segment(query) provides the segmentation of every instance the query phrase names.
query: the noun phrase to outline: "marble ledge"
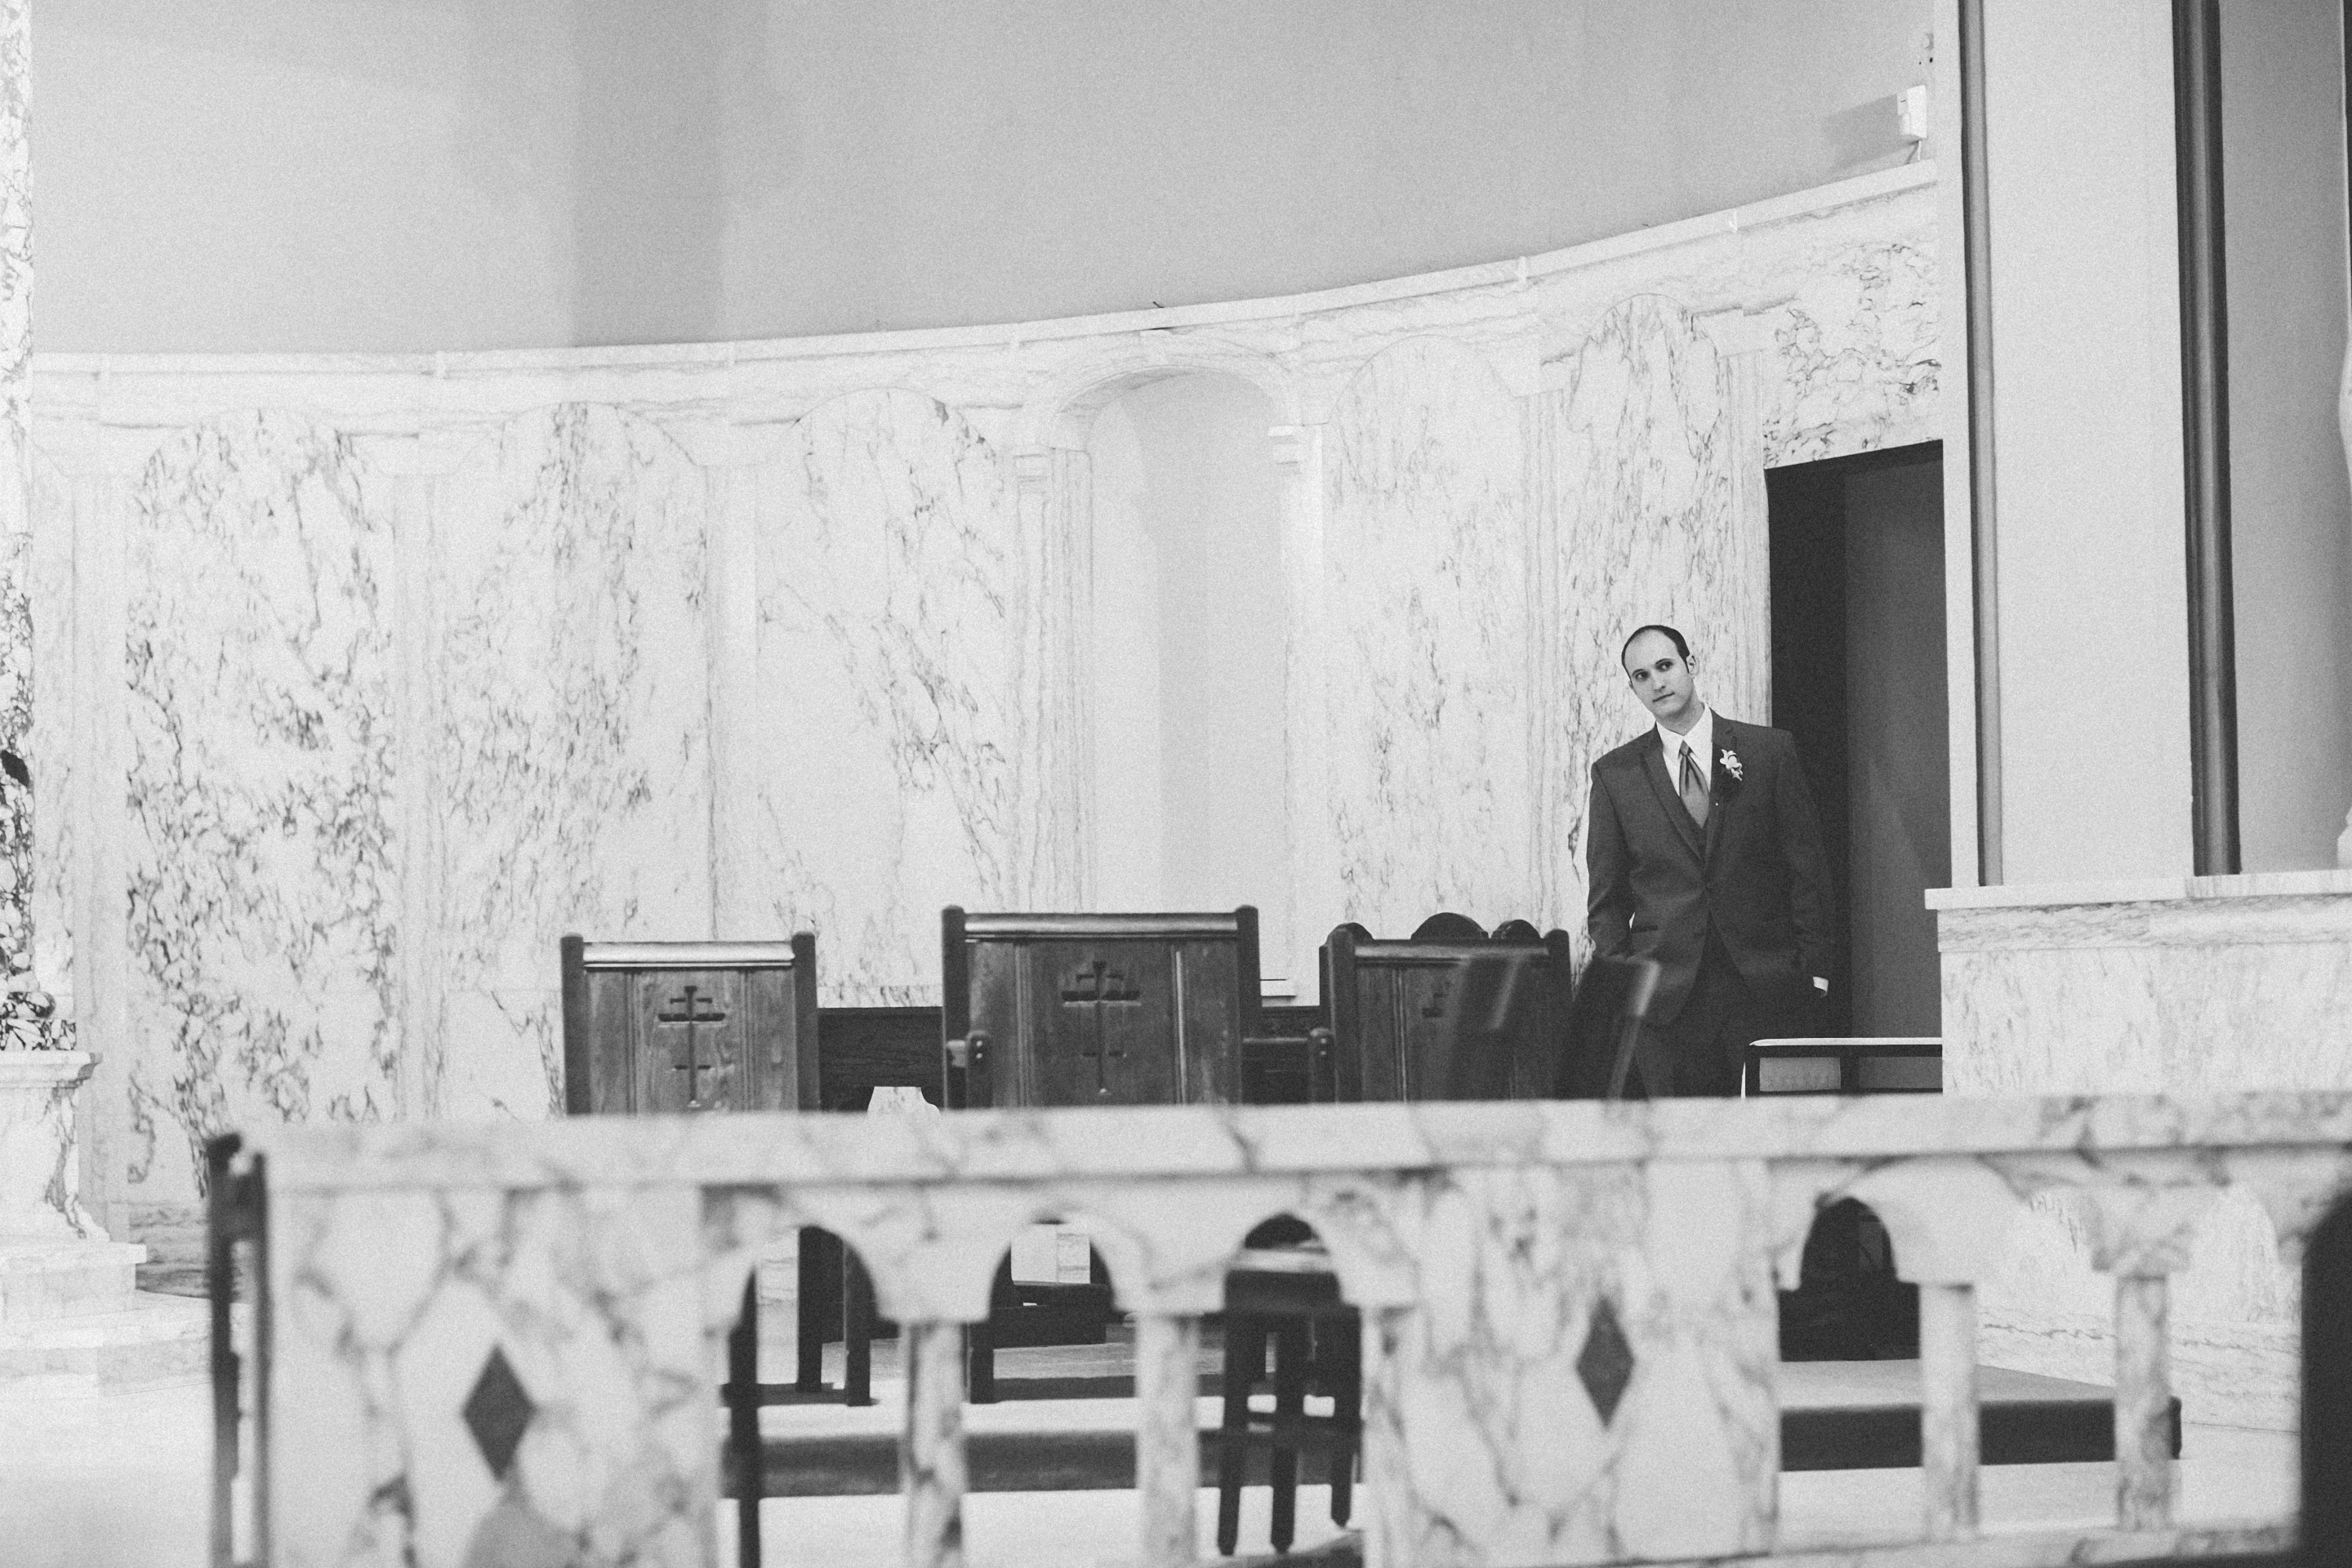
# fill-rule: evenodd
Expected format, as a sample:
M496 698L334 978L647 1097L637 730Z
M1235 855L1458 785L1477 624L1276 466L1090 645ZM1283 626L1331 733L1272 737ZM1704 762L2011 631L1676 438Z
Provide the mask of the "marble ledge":
M2352 869L2330 868L2223 876L2127 879L1927 889L1926 906L1935 911L1992 910L2269 898L2309 898L2352 894Z
M82 354L36 353L36 374L179 377L190 374L338 374L456 376L517 371L723 368L765 361L971 349L1288 321L1363 306L1541 279L1730 235L1748 235L1935 185L1937 164L1921 161L1781 196L1528 257L1291 295L1008 323L689 344L404 353Z
M964 1181L1018 1184L1329 1174L1386 1175L1430 1169L1687 1162L1919 1159L2200 1151L2198 1180L2227 1181L2228 1151L2300 1153L2326 1165L2352 1141L2352 1092L2294 1091L2176 1096L1867 1098L1666 1103L1518 1102L1268 1108L1194 1107L971 1112L920 1120L820 1114L263 1127L248 1134L274 1192L441 1187L518 1188L691 1184L919 1185Z
M1937 915L1939 947L1948 957L1965 952L2021 952L2101 949L2191 949L2252 952L2299 948L2352 948L2352 870L2314 871L1929 890L1927 904Z
M1787 1544L1765 1555L1710 1559L1705 1568L2088 1568L2099 1564L2148 1566L2212 1558L2222 1563L2240 1558L2291 1551L2298 1533L2293 1521L2250 1521L2240 1523L2187 1524L2154 1530L2021 1531L1990 1532L1969 1540L1810 1548L1801 1543Z

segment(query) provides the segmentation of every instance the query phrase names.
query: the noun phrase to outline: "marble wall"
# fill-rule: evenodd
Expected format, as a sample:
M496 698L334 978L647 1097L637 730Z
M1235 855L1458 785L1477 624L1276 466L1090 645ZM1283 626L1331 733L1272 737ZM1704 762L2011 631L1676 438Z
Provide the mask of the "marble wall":
M1244 376L1266 395L1281 499L1287 730L1263 739L1285 762L1291 853L1258 901L1295 910L1297 952L1265 955L1266 973L1312 977L1318 935L1347 918L1399 933L1438 907L1580 927L1582 776L1591 758L1644 725L1614 666L1624 626L1669 616L1695 636L1711 695L1735 717L1768 715L1764 468L1935 436L1934 169L1922 165L1556 255L1302 298L1069 321L781 343L509 354L41 360L32 529L21 574L45 652L28 711L44 812L30 889L47 910L40 948L96 1052L92 1189L111 1205L190 1202L206 1133L284 1120L547 1116L562 1102L554 994L557 938L771 937L812 928L827 1005L919 1004L936 996L938 907L1086 907L1091 896L1091 517L1086 427L1118 387L1197 370Z

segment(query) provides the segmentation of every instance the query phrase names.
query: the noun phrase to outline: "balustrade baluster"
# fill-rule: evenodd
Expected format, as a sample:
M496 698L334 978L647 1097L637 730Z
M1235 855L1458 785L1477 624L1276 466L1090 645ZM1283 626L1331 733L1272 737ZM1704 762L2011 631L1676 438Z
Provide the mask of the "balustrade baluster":
M2118 1523L2126 1530L2158 1529L2171 1523L2173 1482L2168 1364L2168 1279L2161 1275L2121 1275L2116 1278L2115 1425Z
M1926 1535L1929 1541L1966 1540L1977 1535L1979 1522L1979 1411L1977 1375L1977 1321L1975 1289L1971 1284L1921 1284L1919 1296L1922 1394L1922 1446Z
M901 1492L906 1515L906 1568L963 1568L961 1505L969 1478L961 1424L963 1330L958 1322L907 1321L900 1328L907 1391L906 1417L900 1449Z
M1200 1447L1197 1426L1199 1319L1191 1316L1139 1312L1134 1317L1138 1414L1136 1468L1141 1525L1141 1561L1149 1568L1189 1568L1196 1560L1196 1496L1200 1482Z

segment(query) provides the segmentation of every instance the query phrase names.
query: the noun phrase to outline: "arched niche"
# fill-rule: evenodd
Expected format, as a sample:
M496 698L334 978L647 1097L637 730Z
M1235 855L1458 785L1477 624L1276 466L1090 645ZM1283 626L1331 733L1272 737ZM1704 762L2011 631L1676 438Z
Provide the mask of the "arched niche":
M1223 372L1192 372L1127 384L1098 405L1086 437L1092 493L1090 623L1083 647L1090 728L1096 905L1106 910L1221 909L1247 901L1260 909L1263 972L1283 975L1291 952L1286 707L1286 600L1280 500L1269 430L1281 412L1256 384Z

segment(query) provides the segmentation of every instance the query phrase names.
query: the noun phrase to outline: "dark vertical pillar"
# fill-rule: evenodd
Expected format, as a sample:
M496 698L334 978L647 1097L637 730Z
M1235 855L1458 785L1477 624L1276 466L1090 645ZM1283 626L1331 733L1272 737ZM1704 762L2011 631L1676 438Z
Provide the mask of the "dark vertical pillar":
M2239 868L2233 615L2231 563L2227 330L2219 0L2173 0L2174 58L2188 589L2194 870L2200 875L2233 874Z
M1977 750L1977 803L1979 883L2000 886L2003 877L2000 702L1992 322L1983 17L1983 0L1958 0L1958 78L1968 359L1968 402Z

